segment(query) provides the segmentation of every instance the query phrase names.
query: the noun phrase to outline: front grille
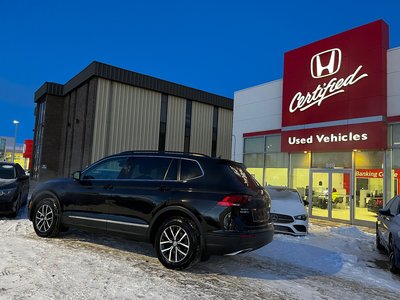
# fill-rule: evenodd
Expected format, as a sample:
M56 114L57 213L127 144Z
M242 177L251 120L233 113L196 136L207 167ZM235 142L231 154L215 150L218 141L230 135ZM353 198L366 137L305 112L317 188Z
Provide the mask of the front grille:
M307 232L306 226L302 225L294 225L294 227L297 231L302 232Z
M294 233L294 231L289 227L281 226L277 225L274 225L274 230L277 231L283 232Z
M276 214L272 213L271 215L271 219L273 223L290 223L294 222L294 220L292 216L284 215L280 214Z

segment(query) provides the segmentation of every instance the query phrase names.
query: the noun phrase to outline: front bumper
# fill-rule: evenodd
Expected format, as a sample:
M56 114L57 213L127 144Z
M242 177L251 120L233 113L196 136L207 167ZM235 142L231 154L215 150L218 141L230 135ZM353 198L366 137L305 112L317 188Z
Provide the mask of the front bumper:
M292 235L299 236L307 235L308 231L308 221L295 220L297 221L290 223L277 223L279 222L274 223L274 226L275 232L279 233L283 233Z
M255 231L238 232L226 231L218 231L210 232L206 234L206 244L208 254L225 255L232 255L250 251L255 250L273 241L274 229L271 223L269 226L264 229Z

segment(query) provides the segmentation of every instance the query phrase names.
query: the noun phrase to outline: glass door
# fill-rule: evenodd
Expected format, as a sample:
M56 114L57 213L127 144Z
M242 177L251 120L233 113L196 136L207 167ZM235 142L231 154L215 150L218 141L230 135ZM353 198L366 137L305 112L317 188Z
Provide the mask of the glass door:
M351 170L312 170L310 174L310 184L308 193L309 205L310 203L309 212L310 216L337 220L345 222L351 222L351 210L352 200L351 193L353 184L352 183Z
M351 220L350 206L351 198L351 189L352 191L351 182L351 173L340 172L340 173L333 172L329 174L332 176L332 181L331 185L332 189L331 196L331 215L332 219L335 219L343 221L350 222Z
M316 217L321 217L328 218L329 216L328 212L329 200L328 194L329 190L329 173L323 172L311 172L311 177L309 191L309 195L308 200L309 198L310 215Z

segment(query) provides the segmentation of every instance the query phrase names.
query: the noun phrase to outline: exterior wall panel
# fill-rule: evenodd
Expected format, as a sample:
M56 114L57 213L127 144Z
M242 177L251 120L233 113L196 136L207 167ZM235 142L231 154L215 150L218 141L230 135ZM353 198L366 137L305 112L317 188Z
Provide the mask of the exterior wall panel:
M168 96L168 101L167 125L166 132L166 144L165 151L184 151L185 120L186 106L186 100L184 99L172 96Z
M92 154L91 163L105 156L106 154L106 141L108 138L108 134L107 129L109 126L108 122L109 108L109 99L111 88L111 82L103 79L99 79L98 84L98 91L96 100L96 104L94 126Z
M229 110L225 109L219 108L218 117L218 122L217 145L217 157L221 156L223 158L227 159L231 159L232 139L232 132L233 112Z
M212 145L212 136L213 114L213 106L193 101L192 112L191 132L190 143L190 152L203 153L201 154L211 155Z
M71 123L73 130L73 137L71 147L71 151L70 168L69 173L76 171L81 169L82 165L82 161L84 142L84 137L85 135L84 128L87 105L88 84L86 84L77 89L76 95L76 99L74 116L75 116Z
M159 93L115 82L99 79L94 128L92 162L93 162L105 156L128 150L158 150L160 118L161 100L161 94Z

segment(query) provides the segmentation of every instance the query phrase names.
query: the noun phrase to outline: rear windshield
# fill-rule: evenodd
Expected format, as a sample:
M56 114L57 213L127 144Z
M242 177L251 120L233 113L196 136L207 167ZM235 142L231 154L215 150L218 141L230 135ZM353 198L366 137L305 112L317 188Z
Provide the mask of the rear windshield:
M300 203L300 198L297 192L285 189L271 189L267 188L268 193L269 193L272 200L294 201L299 201Z
M253 189L257 187L260 187L260 185L257 181L243 166L236 164L229 164L229 168L230 168L237 179L243 184L251 189Z

